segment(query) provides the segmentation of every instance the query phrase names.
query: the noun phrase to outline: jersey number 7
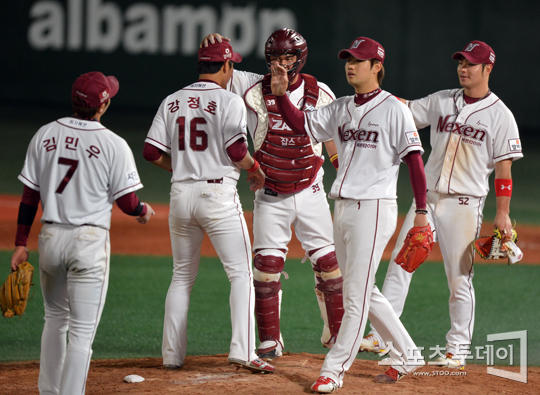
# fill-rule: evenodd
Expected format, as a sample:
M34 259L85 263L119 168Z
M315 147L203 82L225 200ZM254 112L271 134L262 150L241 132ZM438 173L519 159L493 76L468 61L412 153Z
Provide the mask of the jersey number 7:
M58 164L70 166L66 174L63 178L58 187L56 191L56 193L61 194L64 190L67 184L68 184L77 168L78 164L78 160L68 159L69 158L60 157L58 160Z
M206 118L198 117L194 117L190 122L190 140L189 147L194 151L205 151L208 147L208 135L205 131L196 129L198 125L203 125L207 124ZM179 150L181 151L185 150L185 117L182 116L177 119L177 123L179 127Z

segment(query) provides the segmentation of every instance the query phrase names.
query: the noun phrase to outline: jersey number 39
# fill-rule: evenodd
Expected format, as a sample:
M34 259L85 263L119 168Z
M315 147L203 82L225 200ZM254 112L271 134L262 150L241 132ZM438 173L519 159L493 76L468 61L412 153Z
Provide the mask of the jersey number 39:
M194 151L205 151L208 147L208 134L203 130L197 129L198 125L203 125L207 124L206 118L199 117L195 117L189 122L190 126L189 132L190 136L189 143L190 148ZM186 121L184 116L177 118L177 122L179 129L179 151L185 150L185 127Z

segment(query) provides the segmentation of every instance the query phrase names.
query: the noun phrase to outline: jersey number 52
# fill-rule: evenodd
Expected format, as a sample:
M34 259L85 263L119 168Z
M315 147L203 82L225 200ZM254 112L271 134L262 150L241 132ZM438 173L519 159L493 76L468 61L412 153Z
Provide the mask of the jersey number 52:
M207 124L206 118L198 117L194 117L189 123L189 132L190 136L189 143L190 148L194 151L205 151L208 147L208 134L203 130L197 129L198 125L203 125ZM185 127L186 121L184 116L177 118L177 122L179 129L179 150L181 151L185 150Z

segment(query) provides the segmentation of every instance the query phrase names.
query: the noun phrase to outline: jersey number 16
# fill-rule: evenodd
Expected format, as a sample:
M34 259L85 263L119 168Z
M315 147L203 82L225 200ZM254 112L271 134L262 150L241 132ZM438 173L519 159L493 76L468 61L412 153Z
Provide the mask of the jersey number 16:
M199 125L203 125L207 124L206 118L199 117L195 117L189 122L190 126L189 134L190 134L189 144L190 148L194 151L205 151L208 147L208 134L203 130L198 130L197 127ZM179 129L179 151L185 150L185 127L186 121L184 116L177 118L177 122Z

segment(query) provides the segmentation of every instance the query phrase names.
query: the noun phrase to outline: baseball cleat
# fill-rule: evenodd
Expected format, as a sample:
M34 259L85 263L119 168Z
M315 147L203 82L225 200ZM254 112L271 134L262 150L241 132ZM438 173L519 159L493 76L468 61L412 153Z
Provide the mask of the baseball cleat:
M335 392L337 389L341 388L341 385L336 382L332 379L328 377L324 376L319 376L319 377L316 381L311 387L312 391L316 393L326 394Z
M231 365L233 365L245 368L255 373L274 373L276 368L272 365L259 359L255 359L248 362L233 358L229 358L228 361Z
M376 375L374 381L374 382L378 383L387 384L391 384L395 383L405 376L406 374L402 373L391 367L385 373Z
M260 344L257 350L257 354L259 358L265 361L271 361L282 356L282 347L280 343L273 340L268 340Z
M450 353L446 353L446 356L437 358L433 364L433 365L457 369L464 370L465 366L461 361L462 360L454 358L454 354Z
M368 352L377 353L375 354L384 353L386 350L380 346L384 345L382 344L382 340L379 340L378 336L371 334L369 334L362 339L360 347L360 352Z
M170 370L177 370L181 369L183 365L169 364L164 364L165 369Z

